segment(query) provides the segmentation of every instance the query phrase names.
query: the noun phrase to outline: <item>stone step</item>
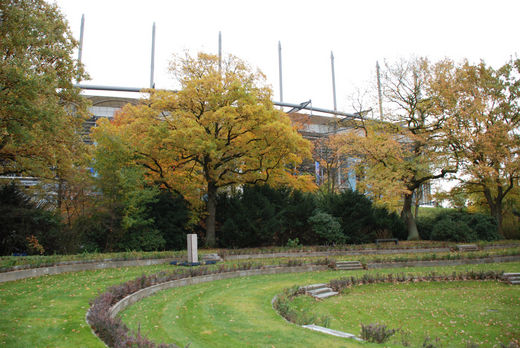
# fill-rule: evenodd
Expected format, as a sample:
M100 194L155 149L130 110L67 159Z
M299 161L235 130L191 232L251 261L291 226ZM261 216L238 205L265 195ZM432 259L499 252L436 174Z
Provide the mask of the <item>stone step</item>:
M520 284L520 280L510 280L510 282L509 280L510 284L514 285L518 285Z
M336 266L335 268L339 270L356 270L363 269L363 265L358 261L338 261L336 262Z
M338 270L361 270L364 268L361 266L347 266L349 267L343 266L339 266L335 268Z
M336 268L363 268L363 265L336 265Z
M336 263L337 265L342 264L360 264L360 262L358 261L337 261Z
M327 287L327 284L313 284L309 285L300 287L306 291L308 291L325 287Z
M510 276L505 278L508 278L506 279L513 280L520 280L520 276Z
M504 273L503 276L506 277L516 276L520 276L520 273Z
M460 245L456 245L457 249L460 251L477 251L480 249L474 244L462 244Z
M321 293L314 296L316 298L322 299L337 295L338 293L339 292L330 291L329 292Z
M316 296L323 293L327 293L332 291L332 289L328 287L325 287L316 289L308 291L307 292L307 293L313 296Z

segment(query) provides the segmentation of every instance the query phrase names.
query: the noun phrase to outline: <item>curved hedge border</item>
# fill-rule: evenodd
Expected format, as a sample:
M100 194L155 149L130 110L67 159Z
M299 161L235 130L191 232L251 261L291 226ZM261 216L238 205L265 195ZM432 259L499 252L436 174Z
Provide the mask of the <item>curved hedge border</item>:
M117 313L133 303L156 292L164 289L222 279L254 275L312 271L328 269L330 262L329 258L316 261L313 265L302 266L289 259L287 267L280 267L266 266L259 264L247 263L236 265L221 265L217 268L201 267L189 269L179 273L169 273L164 272L147 276L145 275L119 285L113 286L90 302L90 308L86 315L87 322L98 337L109 347L178 347L172 344L156 344L140 334L140 332L133 332L117 317Z

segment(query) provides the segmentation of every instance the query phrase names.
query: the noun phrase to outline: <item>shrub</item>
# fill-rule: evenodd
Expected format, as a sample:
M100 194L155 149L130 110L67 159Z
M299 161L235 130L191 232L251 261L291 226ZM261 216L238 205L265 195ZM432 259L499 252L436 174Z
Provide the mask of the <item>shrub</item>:
M153 226L164 240L164 248L168 250L178 250L185 249L186 245L186 236L189 230L190 216L190 211L188 203L182 195L162 190L157 196L157 201L148 204L149 210L148 216L154 220Z
M329 214L318 210L316 210L314 214L308 219L308 221L312 227L312 230L321 238L321 242L325 244L341 244L345 243L346 238L342 231L341 225L338 218L336 218Z
M84 252L107 251L114 251L118 249L118 245L124 235L124 231L122 227L122 215L120 209L104 210L95 210L87 214L81 216L72 224L72 231L81 239L80 248Z
M231 194L223 193L217 198L217 223L219 227L218 242L221 247L230 247L237 248L276 245L282 246L287 244L288 240L298 238L302 243L307 244L312 241L312 232L307 222L308 217L312 214L315 208L312 196L286 187L274 188L267 185L247 185L240 191Z
M366 325L361 324L361 338L369 342L382 343L386 342L390 337L396 333L397 329L388 329L386 325L375 323Z
M400 218L394 213L389 213L385 208L376 208L368 198L359 192L349 190L336 194L326 194L319 198L317 205L319 209L339 219L346 242L358 244L373 242L377 238L382 235L389 235L402 239L406 234L405 227Z
M481 240L489 241L498 240L500 237L497 230L497 226L495 221L492 217L481 214L475 214L459 211L443 211L432 217L422 217L417 220L418 228L421 238L425 239L463 242L467 242Z
M469 242L477 240L477 235L473 231L464 221L458 220L453 220L447 217L436 223L433 227L431 235L432 240L452 241L459 242Z
M7 255L13 253L39 253L43 250L48 253L65 252L70 244L67 236L63 232L63 227L60 217L52 212L43 209L36 206L35 202L14 184L10 184L0 187L0 255Z

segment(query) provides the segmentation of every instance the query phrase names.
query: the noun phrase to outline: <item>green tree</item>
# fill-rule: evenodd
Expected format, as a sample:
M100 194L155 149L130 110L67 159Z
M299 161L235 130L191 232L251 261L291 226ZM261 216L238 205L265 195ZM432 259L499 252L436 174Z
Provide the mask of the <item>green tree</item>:
M0 175L11 174L24 174L55 179L58 174L56 170L65 170L72 165L73 152L82 146L78 131L82 121L81 116L87 113L87 102L79 95L79 89L73 87L73 80L78 81L85 77L82 67L71 56L77 44L67 26L67 22L56 6L49 4L42 0L5 0L0 2Z

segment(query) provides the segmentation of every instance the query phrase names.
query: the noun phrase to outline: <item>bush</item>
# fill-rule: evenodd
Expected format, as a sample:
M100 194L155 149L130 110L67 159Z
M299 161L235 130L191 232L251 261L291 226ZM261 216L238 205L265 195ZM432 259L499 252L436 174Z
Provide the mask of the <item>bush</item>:
M339 219L346 242L357 244L368 243L372 242L379 237L387 237L392 236L401 240L406 237L406 229L400 218L394 213L389 213L386 209L374 207L372 203L367 197L360 193L355 191L345 191L337 194L327 194L320 197L317 204L320 209Z
M390 337L396 333L397 329L388 329L386 325L379 324L378 322L374 324L369 324L367 325L361 324L361 338L369 342L382 343L386 342Z
M481 214L472 214L467 212L449 211L443 211L437 215L432 217L422 217L417 220L418 229L422 239L431 240L438 240L464 242L476 241L478 240L491 241L500 239L495 221L492 217Z
M119 249L118 245L122 239L125 233L122 227L122 215L120 209L115 209L111 210L105 209L100 209L81 216L73 223L72 230L80 239L80 250L84 252L98 252L115 251Z
M447 217L436 223L433 227L431 235L432 240L448 241L463 242L471 242L477 240L477 236L474 232L464 221L458 220L453 220Z
M189 230L190 216L190 211L188 203L182 195L162 190L157 197L157 201L149 204L149 217L154 220L154 228L157 229L160 235L165 240L164 248L168 250L182 250L186 248L186 236Z
M237 248L275 245L284 246L291 239L297 238L305 245L316 241L311 229L307 222L315 208L312 196L286 187L278 188L273 188L267 185L249 185L243 187L242 191L231 193L222 193L217 200L217 225L219 229L217 234L219 246Z
M45 253L66 252L69 245L68 236L63 233L64 229L60 217L52 212L37 207L30 197L26 195L14 184L9 184L0 187L0 255L8 255L12 253L41 253L44 249Z
M308 220L312 227L312 230L320 237L323 244L341 244L345 243L346 238L342 231L341 225L338 219L327 213L317 210Z

